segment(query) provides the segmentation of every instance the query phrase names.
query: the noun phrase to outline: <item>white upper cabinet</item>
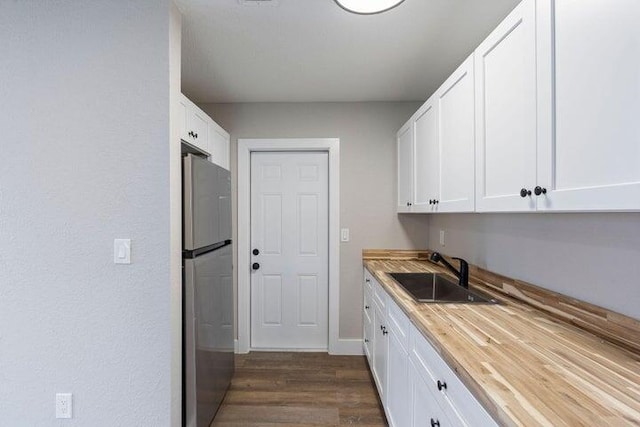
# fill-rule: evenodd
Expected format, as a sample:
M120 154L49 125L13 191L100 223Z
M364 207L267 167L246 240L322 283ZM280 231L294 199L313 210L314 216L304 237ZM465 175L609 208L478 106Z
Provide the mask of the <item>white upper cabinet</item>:
M476 211L522 211L535 209L535 196L529 195L536 184L536 52L535 0L523 0L512 12L482 43L475 51L476 170Z
M210 161L228 170L230 169L230 135L204 112L185 96L181 94L180 103L180 132L181 140L205 155L209 156Z
M474 210L475 186L475 133L474 110L474 55L471 55L445 82L436 93L438 125L437 139L439 150L433 155L439 158L439 175L438 180L439 190L434 205L437 212L469 212Z
M405 126L406 140L399 138L399 165L405 165L399 180L399 212L468 212L587 211L640 211L640 29L640 0L523 0L474 51L412 118L415 140L412 152L409 129Z
M196 105L183 95L180 97L180 107L181 111L180 120L181 138L183 141L209 155L208 138L208 123L211 119L200 109Z
M547 192L538 196L538 210L640 210L640 1L636 0L544 0L538 4L539 88L539 113L542 120L538 140L538 186ZM544 122L545 117L552 118L555 112L555 130L552 121Z
M437 111L435 101L435 97L432 97L421 107L415 115L415 120L413 124L415 137L415 146L413 156L414 177L413 212L431 212L435 206L432 201L439 197L439 149L437 136Z
M453 73L430 99L425 102L413 116L414 146L412 154L413 178L412 186L413 190L411 212L468 212L474 210L474 147L475 143L474 114L473 54Z
M398 186L397 193L398 197L397 204L397 212L411 212L411 208L413 203L412 195L413 191L413 160L414 133L411 119L397 133L397 181Z
M216 123L211 120L208 124L209 144L210 161L228 170L230 169L230 161L229 157L230 153L230 134Z

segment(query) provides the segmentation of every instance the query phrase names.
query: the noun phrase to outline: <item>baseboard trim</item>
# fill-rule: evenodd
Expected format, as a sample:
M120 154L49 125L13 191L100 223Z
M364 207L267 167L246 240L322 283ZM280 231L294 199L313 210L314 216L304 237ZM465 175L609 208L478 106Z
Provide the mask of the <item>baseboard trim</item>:
M330 354L335 355L364 355L363 348L363 339L339 339L334 347L330 352Z

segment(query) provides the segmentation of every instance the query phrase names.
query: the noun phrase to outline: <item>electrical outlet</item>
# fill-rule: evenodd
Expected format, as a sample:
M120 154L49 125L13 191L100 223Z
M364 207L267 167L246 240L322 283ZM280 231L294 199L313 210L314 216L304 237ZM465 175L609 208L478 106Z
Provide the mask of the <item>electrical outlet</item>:
M439 242L441 246L445 246L445 232L444 230L440 230L439 238Z
M72 418L72 393L56 393L56 418Z

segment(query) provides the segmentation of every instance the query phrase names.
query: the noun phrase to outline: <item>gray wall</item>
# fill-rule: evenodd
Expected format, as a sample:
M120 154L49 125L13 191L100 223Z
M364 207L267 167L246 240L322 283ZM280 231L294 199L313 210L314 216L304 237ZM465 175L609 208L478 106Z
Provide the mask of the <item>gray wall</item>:
M335 137L340 138L340 216L341 226L350 228L351 242L341 244L340 291L340 338L361 338L362 270L361 252L363 248L406 248L423 247L427 239L427 216L397 216L395 212L396 182L395 165L396 151L395 132L418 107L418 103L292 103L258 104L205 104L201 106L214 120L231 133L232 145L232 164L234 187L236 180L236 144L238 138L250 138ZM234 239L237 239L237 231L234 223ZM237 209L237 203L234 199L233 207Z
M171 402L170 363L169 194L169 2L164 0L126 1L0 1L0 97L3 106L0 121L0 421L3 426L169 426ZM55 421L54 415L55 392L71 392L74 396L74 419ZM113 265L113 238L132 238L132 265Z
M515 278L640 319L640 213L594 213L562 214L543 213L539 214L462 214L432 215L429 224L429 247L446 254L460 256L475 264L492 271ZM439 230L445 230L445 247L439 244Z

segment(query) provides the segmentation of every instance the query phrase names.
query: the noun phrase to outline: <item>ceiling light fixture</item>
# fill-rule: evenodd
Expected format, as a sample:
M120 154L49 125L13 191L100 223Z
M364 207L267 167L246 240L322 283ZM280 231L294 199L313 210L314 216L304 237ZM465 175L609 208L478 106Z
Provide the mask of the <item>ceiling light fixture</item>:
M334 0L340 7L349 12L366 15L381 13L392 9L401 4L405 0Z

